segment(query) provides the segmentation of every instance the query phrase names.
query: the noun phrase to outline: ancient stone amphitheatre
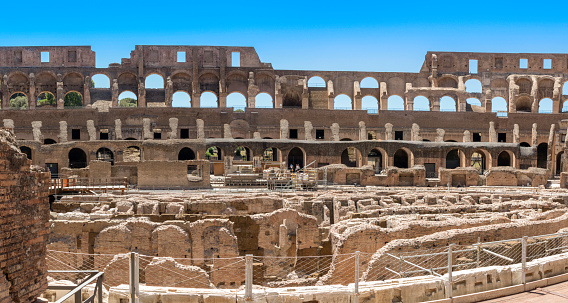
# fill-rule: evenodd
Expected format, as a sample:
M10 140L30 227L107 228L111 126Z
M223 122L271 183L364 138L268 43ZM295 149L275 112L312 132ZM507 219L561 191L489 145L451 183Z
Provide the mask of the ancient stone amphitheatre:
M0 47L0 116L4 127L0 131L1 248L0 303L68 299L113 303L138 302L474 302L568 280L568 203L566 153L568 82L568 54L541 54L428 52L417 73L385 72L278 70L263 62L253 47L197 46L137 46L128 57L105 68L95 68L95 55L89 46L65 47ZM188 104L176 107L174 94L187 94ZM159 77L163 86L148 88L147 77ZM106 86L97 82L101 75L108 79ZM41 62L42 53L49 53L49 60ZM64 295L77 287L77 294ZM122 97L128 91L135 97Z

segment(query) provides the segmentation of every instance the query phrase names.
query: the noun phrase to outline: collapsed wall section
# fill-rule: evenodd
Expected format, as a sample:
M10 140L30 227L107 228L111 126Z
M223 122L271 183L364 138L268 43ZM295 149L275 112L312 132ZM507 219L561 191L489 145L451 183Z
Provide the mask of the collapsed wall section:
M0 269L0 303L17 302L34 302L47 287L46 270L46 237L49 232L49 211L48 194L49 174L37 171L29 166L31 161L27 160L26 155L16 147L14 135L8 130L0 129Z

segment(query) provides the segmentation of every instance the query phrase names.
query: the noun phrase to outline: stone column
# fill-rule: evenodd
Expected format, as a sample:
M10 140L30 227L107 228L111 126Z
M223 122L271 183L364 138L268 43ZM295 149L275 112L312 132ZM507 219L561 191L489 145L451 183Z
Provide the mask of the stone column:
M253 132L253 139L262 139L260 133L261 132L255 131L257 132Z
M90 75L85 77L84 86L83 103L83 107L90 104L91 102L90 90L91 86L91 79Z
M191 107L194 108L199 108L201 107L200 102L200 94L196 93L195 92L192 96L191 103Z
M536 147L538 143L537 123L533 123L532 128L531 146L532 147Z
M381 111L384 110L388 110L388 100L387 83L385 82L380 82L379 88L380 92L379 108Z
M463 142L465 142L466 143L471 142L471 134L469 130L465 130L463 134Z
M148 118L143 118L143 140L149 139L153 139L153 134L151 131L151 120Z
M43 139L42 132L41 134L42 121L33 121L31 122L32 128L33 140L41 143Z
M224 133L223 138L228 138L232 139L233 138L231 128L232 127L228 124L224 124Z
M173 118L169 118L169 123L170 131L168 134L168 139L177 139L178 126L178 122L179 122L178 118L172 117Z
M87 120L87 129L89 137L89 141L93 141L97 140L97 134L95 125L93 120Z
M121 119L115 119L115 139L118 140L122 140Z
M113 79L112 82L111 90L112 98L112 107L118 107L119 105L119 99L118 101L119 95L119 88L117 79Z
M30 73L29 77L30 81L29 91L28 96L28 108L31 109L35 109L37 100L36 95L35 77L34 73Z
M555 128L556 124L551 124L548 141L547 160L547 168L549 175L553 172L553 164L554 146Z
M221 92L220 94L219 92L219 96L218 107L221 108L226 108L227 106L227 94L225 92Z
M68 125L66 121L60 121L59 124L59 136L58 134L59 143L63 143L68 142Z
M332 135L332 141L340 141L340 136L339 131L340 133L340 127L338 123L333 123L331 127Z
M64 107L64 95L63 82L57 82L57 97L56 95L57 101L57 108L59 109L63 109Z
M421 141L423 140L421 136L420 135L420 127L417 123L413 123L411 129L411 141Z
M431 105L431 110L434 111L440 111L440 98L433 96L432 96L428 97L428 98Z
M359 124L359 140L367 140L367 132L366 125L364 121L360 121Z
M304 121L305 136L305 140L312 141L313 139L312 133L313 129L313 125L312 125L311 121Z
M518 124L514 124L513 133L513 143L514 143L518 144L520 141L520 133L519 126Z
M489 131L489 142L497 142L497 133L495 129L495 125L493 121L492 121L488 124L490 124Z
M1 103L1 107L2 109L6 109L9 108L9 99L10 97L7 85L7 80L8 76L7 75L3 75L1 79L2 79L0 83L0 90L1 94L0 95L2 98Z
M436 135L435 142L444 142L445 132L445 130L441 128L437 128L436 131Z
M14 126L14 121L11 119L3 119L3 127L5 128L14 129L15 125Z
M204 120L200 119L196 119L197 137L197 139L205 139L204 124Z
M280 139L288 139L289 137L289 122L285 119L281 119L280 122Z
M533 100L531 110L532 113L538 113L539 104L538 95L538 80L536 76L531 76L532 83L531 94Z
M146 92L144 80L145 79L141 78L139 79L138 88L138 107L146 107Z
M386 123L385 126L385 140L393 140L393 125L390 123Z

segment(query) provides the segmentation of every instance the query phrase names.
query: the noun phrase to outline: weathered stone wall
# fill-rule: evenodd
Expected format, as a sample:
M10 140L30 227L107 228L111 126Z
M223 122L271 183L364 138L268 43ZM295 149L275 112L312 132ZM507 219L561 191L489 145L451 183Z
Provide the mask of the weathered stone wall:
M0 268L0 303L17 302L34 302L47 287L46 270L46 242L49 231L49 217L48 190L49 174L30 168L30 161L15 146L15 139L12 133L0 128Z

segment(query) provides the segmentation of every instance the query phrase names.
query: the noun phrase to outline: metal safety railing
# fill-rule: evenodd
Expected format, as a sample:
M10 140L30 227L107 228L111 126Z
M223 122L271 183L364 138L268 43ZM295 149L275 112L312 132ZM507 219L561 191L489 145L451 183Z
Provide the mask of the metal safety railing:
M527 263L538 259L564 254L562 258L568 258L568 233L551 234L488 242L480 242L464 245L452 244L438 248L418 249L411 247L394 247L389 250L382 249L376 252L359 252L344 254L313 256L255 256L250 254L227 258L212 256L205 258L178 258L149 256L133 252L116 255L72 253L48 250L47 263L50 275L58 276L63 273L77 277L86 273L78 269L91 269L87 273L104 272L105 281L102 283L102 274L88 277L75 287L83 286L96 280L97 285L108 288L122 284L129 284L132 298L138 298L140 283L149 286L195 288L222 288L238 297L244 297L246 302L277 295L271 292L253 292L253 285L272 288L287 288L296 286L341 285L351 290L355 303L358 299L360 283L405 278L427 277L443 281L446 286L445 296L451 298L455 290L462 292L464 288L455 288L478 276L482 269L497 266L516 266L521 269L520 283L525 284L529 274ZM546 276L531 275L531 280L541 279ZM287 250L286 243L281 242L280 249ZM68 294L68 299L74 294Z
M74 303L95 303L95 298L97 303L103 303L103 290L104 272L79 270L48 270L48 274L55 276L63 275L67 276L69 275L77 277L85 276L77 280L77 284L71 285L48 285L47 290L68 290L69 292L58 299L55 303L61 303L72 297L74 298ZM87 285L95 283L95 287L93 290L93 294L86 299L82 301L82 291Z

